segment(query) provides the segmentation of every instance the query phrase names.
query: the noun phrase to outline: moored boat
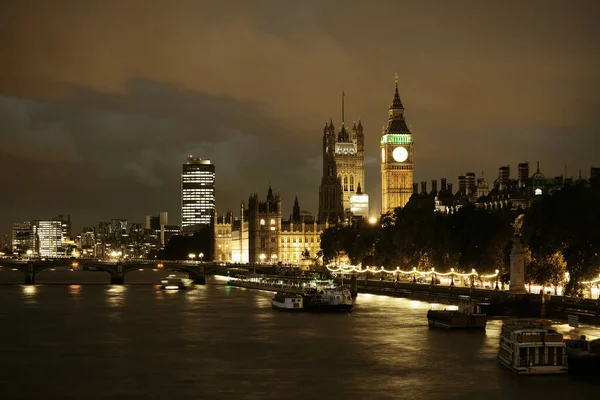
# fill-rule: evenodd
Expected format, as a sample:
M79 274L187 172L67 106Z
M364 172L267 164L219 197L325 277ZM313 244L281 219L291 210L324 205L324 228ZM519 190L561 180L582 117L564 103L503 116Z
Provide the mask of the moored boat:
M350 312L353 307L353 302L351 293L349 289L343 286L341 287L334 287L315 289L311 288L304 291L302 295L304 307L305 311L320 312Z
M282 293L276 293L273 298L271 303L273 308L283 311L303 311L303 300L302 296L298 294Z
M175 275L169 275L169 276L161 280L161 289L166 290L178 290L185 289L191 286L193 282L193 279L175 277Z
M568 372L566 346L562 335L553 329L547 327L541 323L523 320L517 320L504 323L501 330L499 351L497 358L510 369L520 375L563 374Z
M430 328L459 329L486 329L487 318L486 314L480 312L480 307L471 302L469 297L463 298L461 297L460 303L457 310L429 310L427 314L428 324Z
M565 340L568 365L569 365L569 373L576 375L595 377L600 369L600 339L588 340L583 334L579 339Z

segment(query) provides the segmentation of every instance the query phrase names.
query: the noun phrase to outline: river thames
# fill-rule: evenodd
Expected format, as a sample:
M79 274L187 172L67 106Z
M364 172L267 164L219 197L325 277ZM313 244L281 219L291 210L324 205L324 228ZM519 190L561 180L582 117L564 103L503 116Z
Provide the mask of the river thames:
M186 399L472 399L596 398L600 386L568 376L519 377L500 365L496 358L501 320L490 320L486 332L450 332L427 329L426 314L430 304L405 299L359 294L352 314L290 314L272 310L269 303L273 293L229 287L213 279L206 285L180 292L162 292L156 285L135 283L118 286L93 283L95 278L84 284L52 284L51 275L44 275L46 283L29 286L14 284L0 284L0 398L5 399L147 399L151 398ZM558 321L554 326L569 337L600 336L600 328L587 326L573 329ZM141 274L135 278L135 272L126 278L128 282L145 281ZM102 281L108 279L108 275L88 273ZM9 282L5 271L0 274L0 282Z

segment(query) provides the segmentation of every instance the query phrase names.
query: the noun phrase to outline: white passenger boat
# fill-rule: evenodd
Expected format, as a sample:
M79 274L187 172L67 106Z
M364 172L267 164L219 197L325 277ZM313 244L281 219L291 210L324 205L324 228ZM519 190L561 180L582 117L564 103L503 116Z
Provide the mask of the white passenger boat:
M503 364L516 373L522 375L563 374L568 373L566 346L562 334L537 322L517 320L504 323L501 331L498 358Z
M272 300L272 307L279 310L286 311L303 311L303 299L301 295L297 294L280 293L276 293Z
M304 307L306 311L325 312L348 312L352 310L353 302L350 290L348 288L341 286L343 287L323 287L319 289L306 289L302 295L304 302Z
M169 276L161 280L161 289L166 290L178 290L185 289L189 287L194 283L192 279L175 277L175 275L169 275Z

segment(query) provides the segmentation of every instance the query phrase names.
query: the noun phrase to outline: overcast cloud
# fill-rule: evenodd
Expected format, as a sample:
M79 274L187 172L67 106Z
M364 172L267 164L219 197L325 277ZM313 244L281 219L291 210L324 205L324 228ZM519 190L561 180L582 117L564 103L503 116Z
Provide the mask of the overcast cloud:
M296 193L303 209L316 213L321 172L321 139L323 124L331 117L340 125L340 90L346 91L346 117L350 122L361 117L365 130L367 165L366 189L377 212L380 200L378 141L392 96L394 72L398 72L401 95L415 138L415 181L447 178L451 182L469 170L494 181L499 165L511 164L515 175L517 162L539 160L546 175L561 175L566 164L569 175L588 174L592 165L600 166L600 52L599 3L595 1L412 1L308 1L300 2L264 1L216 2L182 1L4 1L0 4L0 188L0 232L10 230L13 221L71 214L76 229L115 217L142 222L145 215L167 210L172 223L179 223L181 165L189 153L213 160L217 170L217 211L236 210L251 192L265 193L269 183L284 196L284 212L289 213Z

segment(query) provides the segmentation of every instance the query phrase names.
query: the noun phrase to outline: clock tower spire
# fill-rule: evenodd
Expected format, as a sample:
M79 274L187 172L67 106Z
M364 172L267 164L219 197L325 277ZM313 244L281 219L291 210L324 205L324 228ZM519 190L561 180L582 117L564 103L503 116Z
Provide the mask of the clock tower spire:
M404 114L404 107L400 98L398 86L398 75L395 74L395 89L393 99L389 109L387 124L383 128L380 142L381 158L380 162L382 177L382 213L393 212L395 208L405 206L411 196L412 192L414 165L414 146L412 133L406 122Z

